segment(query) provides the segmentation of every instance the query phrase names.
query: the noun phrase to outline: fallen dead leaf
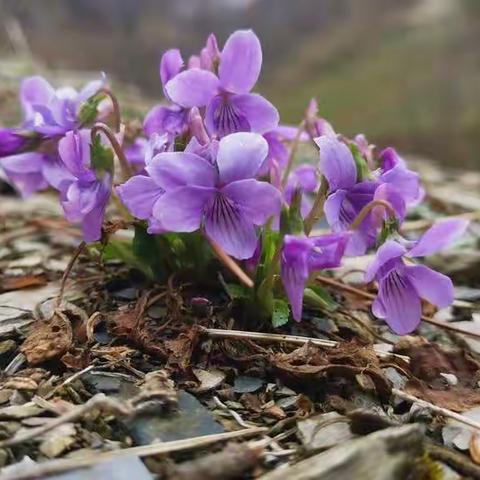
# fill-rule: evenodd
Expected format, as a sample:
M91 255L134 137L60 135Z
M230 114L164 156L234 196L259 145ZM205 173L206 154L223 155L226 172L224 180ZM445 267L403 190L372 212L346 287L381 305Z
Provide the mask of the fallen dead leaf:
M35 287L42 286L47 283L47 278L43 273L38 275L27 275L15 277L7 277L3 279L0 285L0 291L4 292L18 290Z
M480 464L480 441L479 434L476 432L472 434L472 435L469 446L469 452L472 459L476 464Z
M21 351L25 356L29 364L33 365L37 365L44 361L64 355L68 351L72 344L73 338L72 326L68 318L58 310L50 320L37 322L33 327L31 332L21 347Z

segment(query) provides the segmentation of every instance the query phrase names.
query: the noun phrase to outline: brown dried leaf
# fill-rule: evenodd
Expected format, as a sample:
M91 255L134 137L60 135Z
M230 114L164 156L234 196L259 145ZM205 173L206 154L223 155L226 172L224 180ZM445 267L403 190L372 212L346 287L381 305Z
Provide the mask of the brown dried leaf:
M72 327L68 318L60 311L56 311L50 320L38 322L34 325L30 334L22 345L20 350L25 356L29 364L36 365L48 360L64 355L68 351L72 344L73 338Z
M47 282L47 278L43 273L38 275L27 275L15 277L8 277L4 278L0 286L0 291L9 291L18 290L45 285Z

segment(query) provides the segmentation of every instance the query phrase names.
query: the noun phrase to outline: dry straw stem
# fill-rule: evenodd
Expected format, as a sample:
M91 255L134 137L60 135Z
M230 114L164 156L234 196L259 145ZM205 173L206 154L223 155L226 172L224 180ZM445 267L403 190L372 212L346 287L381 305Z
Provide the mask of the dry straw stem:
M201 331L212 338L233 339L237 339L254 340L273 343L288 343L298 345L303 345L308 342L314 345L325 347L337 347L340 343L335 341L308 337L289 335L275 334L255 332L234 330L227 330L219 329L205 328ZM389 359L395 357L409 363L409 357L402 355L386 352L373 347L375 352L379 358Z
M460 414L444 408L440 407L402 391L392 387L392 393L402 399L414 403L416 403L422 407L427 409L442 416L453 419L463 424L467 425L480 431L480 423L473 420Z
M106 461L118 458L131 456L144 457L171 453L185 450L189 450L202 447L219 442L239 438L253 436L264 433L269 429L262 427L256 427L231 432L209 435L181 440L166 442L159 442L148 445L128 448L119 450L92 454L81 458L63 459L54 460L26 467L20 471L11 474L7 473L0 476L0 480L27 480L48 475L56 474L80 468L85 468Z
M317 276L316 280L320 283L348 292L372 301L376 298L376 296L362 290L327 277ZM480 334L475 333L443 322L438 321L426 316L422 315L421 319L425 322L452 332L469 336L478 340L480 339Z

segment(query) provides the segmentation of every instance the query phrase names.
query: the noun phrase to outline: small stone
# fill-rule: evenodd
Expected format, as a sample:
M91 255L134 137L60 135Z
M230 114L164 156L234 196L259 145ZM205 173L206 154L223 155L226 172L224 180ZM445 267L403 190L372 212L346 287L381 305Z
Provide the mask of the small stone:
M297 424L302 443L307 450L312 451L327 449L352 439L354 435L351 432L348 424L342 416L335 412L324 413L304 420L299 421Z
M115 291L112 295L113 297L119 300L124 300L128 301L136 299L138 295L138 288L129 287L119 290Z
M167 308L163 306L159 306L155 305L146 310L149 317L155 320L160 320L158 319L166 318L165 317L167 313Z
M256 391L260 389L265 383L263 379L255 377L241 375L236 377L233 388L236 393L251 393Z
M445 379L448 384L448 385L455 386L458 384L458 379L454 374L444 373L440 373L440 377L441 376Z
M21 419L38 415L44 411L42 408L32 403L25 403L27 404L11 406L0 409L0 419Z

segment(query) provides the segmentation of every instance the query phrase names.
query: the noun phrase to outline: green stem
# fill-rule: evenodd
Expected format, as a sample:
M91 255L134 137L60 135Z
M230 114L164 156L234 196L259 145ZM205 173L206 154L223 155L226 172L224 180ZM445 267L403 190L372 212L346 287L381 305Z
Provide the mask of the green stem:
M305 219L304 224L304 231L307 236L309 236L314 226L323 215L324 214L323 210L328 191L328 183L322 174L320 181L320 186L317 193L313 206L309 213Z
M396 213L394 209L390 203L384 200L378 199L370 202L364 206L355 219L350 228L352 231L356 230L365 219L372 209L376 207L382 207L386 209L389 215L392 219L396 219Z
M107 138L119 161L122 172L123 180L125 181L129 179L134 173L130 164L127 159L123 150L111 129L105 124L98 122L92 127L91 132L91 137L92 145L95 141L96 135L101 132L104 133Z
M284 171L281 184L283 188L285 188L290 174L293 167L295 157L300 141L301 136L304 131L305 125L305 120L302 120L298 127L296 135L293 141L290 153L288 160L287 165Z

